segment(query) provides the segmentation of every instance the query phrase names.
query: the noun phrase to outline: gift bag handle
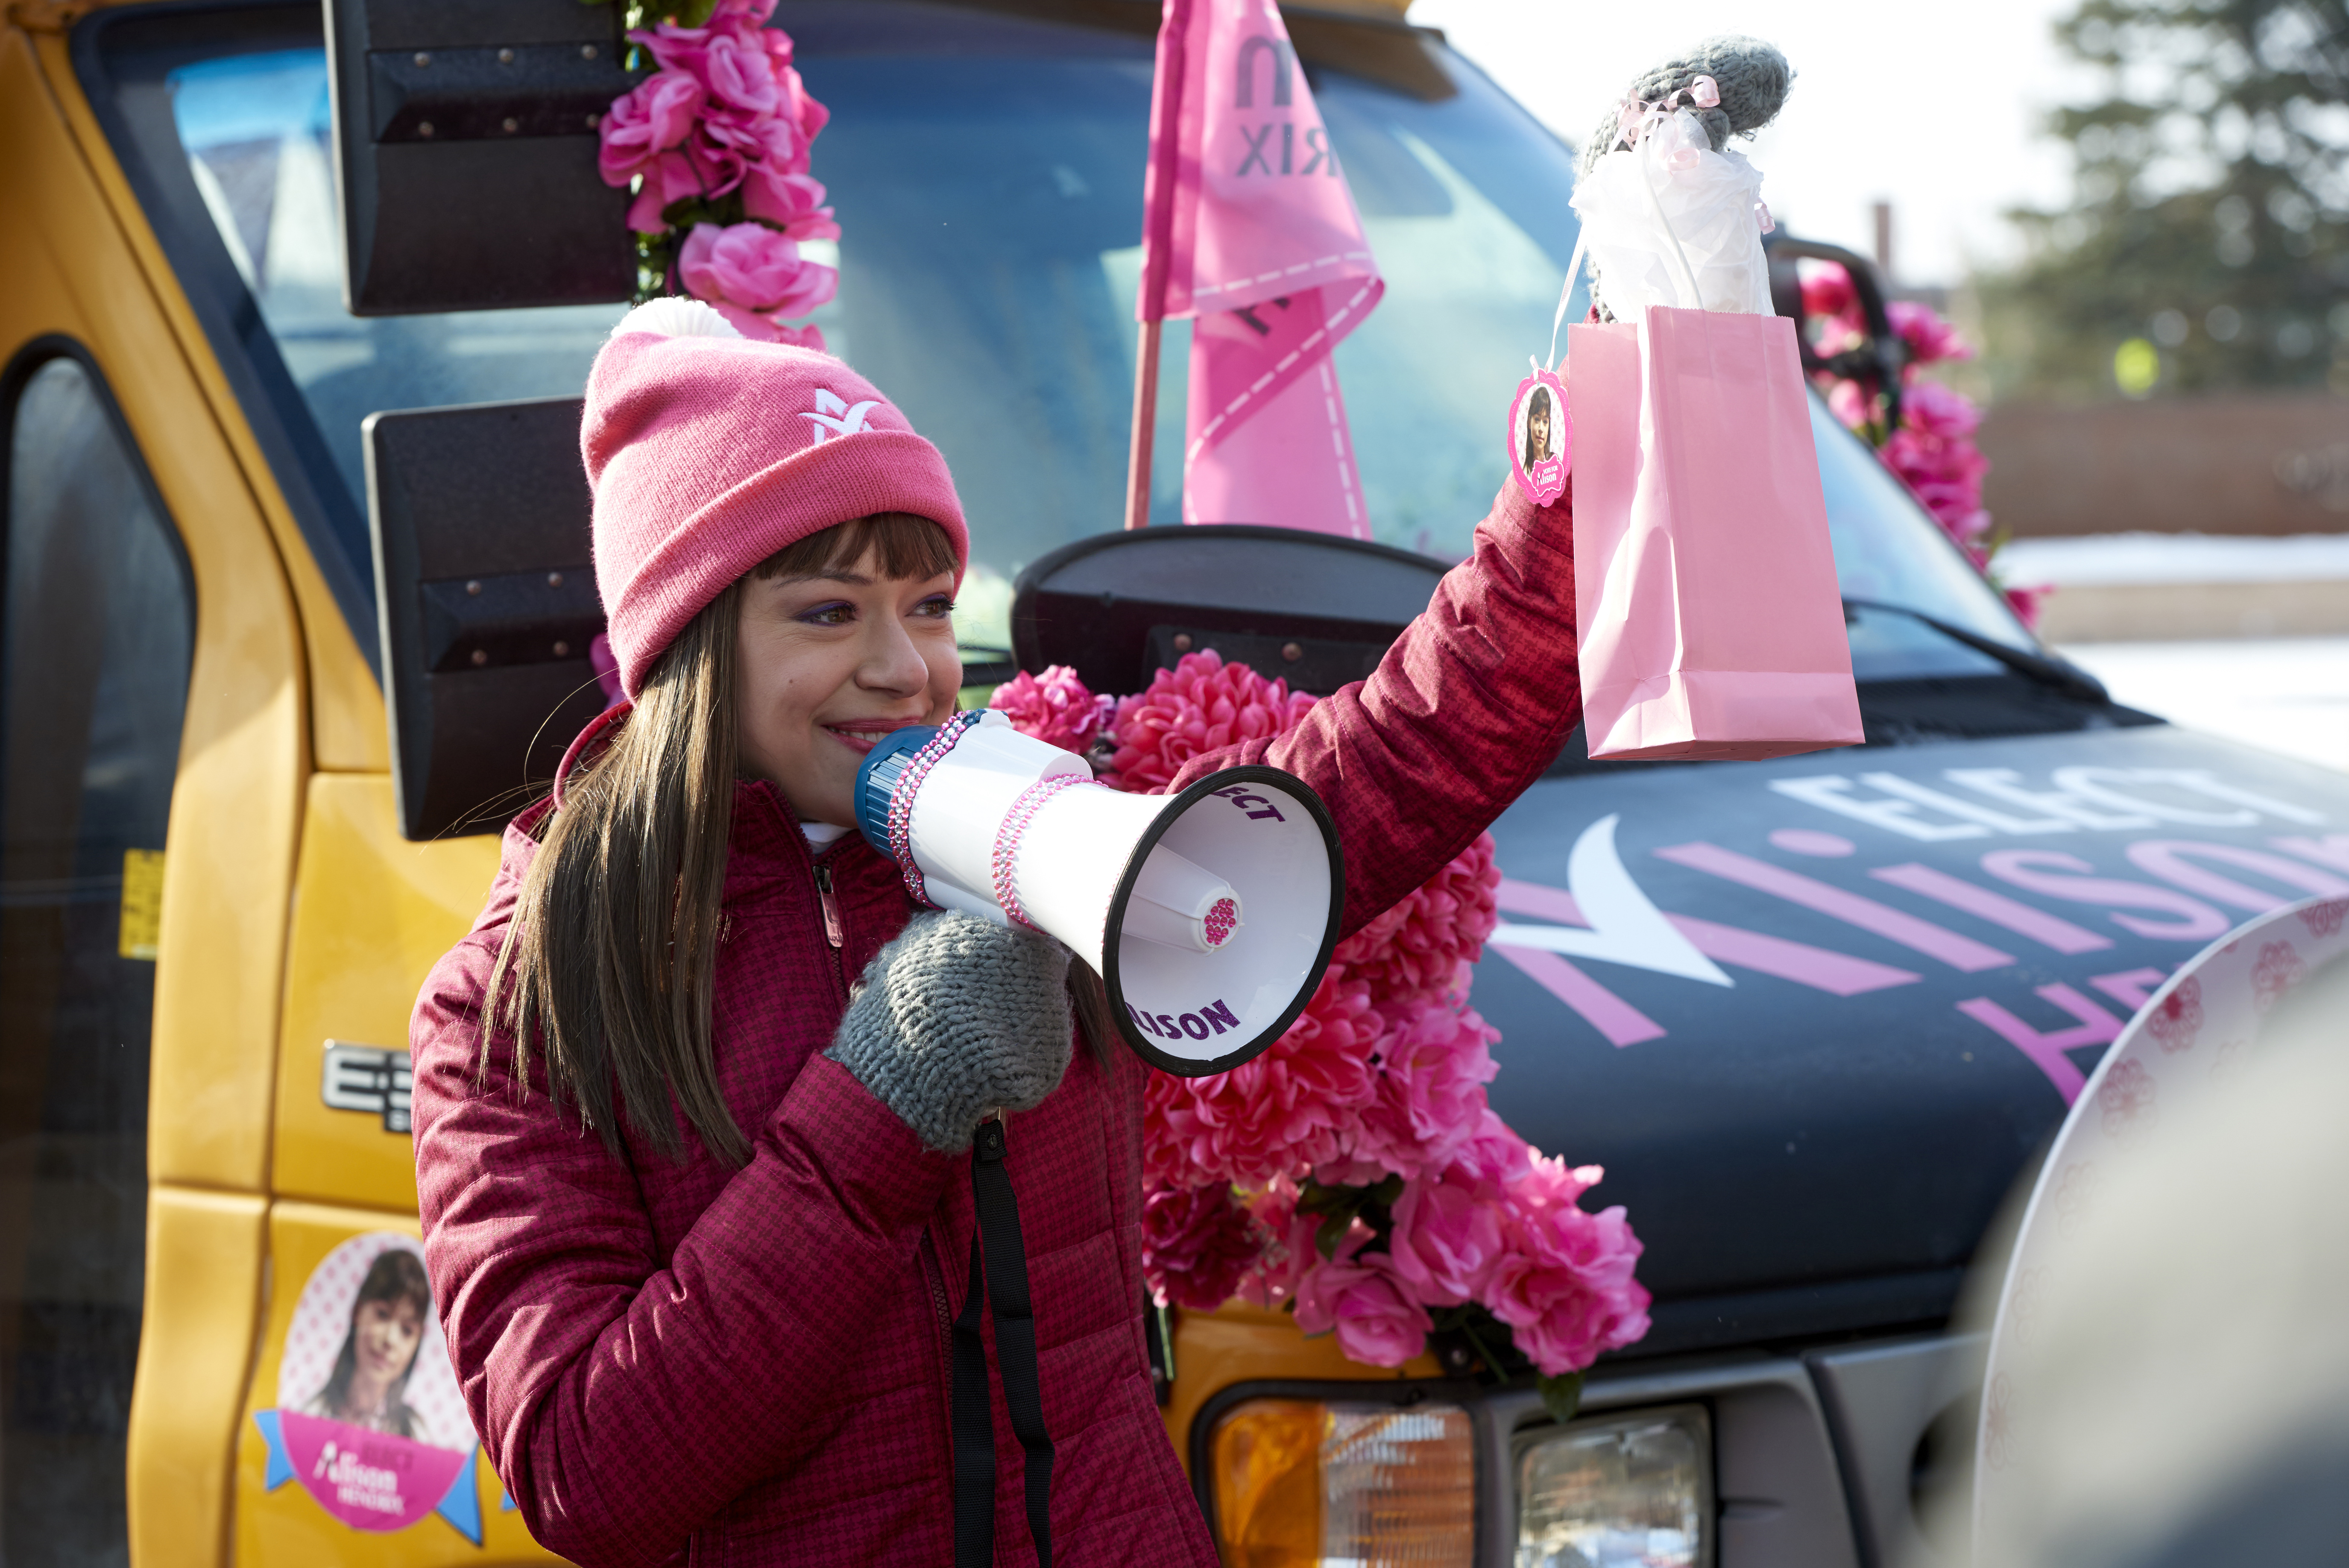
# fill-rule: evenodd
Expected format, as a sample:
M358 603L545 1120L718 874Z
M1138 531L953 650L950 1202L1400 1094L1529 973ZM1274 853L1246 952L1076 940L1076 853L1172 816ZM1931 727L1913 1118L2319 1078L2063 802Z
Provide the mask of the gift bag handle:
M1557 337L1568 307L1570 296L1581 271L1587 245L1587 226L1578 225L1578 239L1554 316L1547 360L1536 366L1537 370L1555 369L1557 357ZM1702 309L1701 287L1682 246L1644 169L1640 171L1638 181L1648 197L1655 216L1669 239L1696 308ZM1638 123L1630 132L1632 151L1644 142L1654 122L1668 111L1671 97L1658 104L1643 106Z

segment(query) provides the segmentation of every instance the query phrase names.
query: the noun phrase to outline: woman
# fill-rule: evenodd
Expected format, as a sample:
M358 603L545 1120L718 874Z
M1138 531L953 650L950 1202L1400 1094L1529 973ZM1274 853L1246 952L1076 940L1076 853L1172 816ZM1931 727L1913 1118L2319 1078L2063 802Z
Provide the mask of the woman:
M1552 416L1552 398L1547 387L1537 385L1528 398L1522 467L1529 473L1538 462L1549 461L1553 455L1551 441Z
M395 1247L378 1255L363 1280L353 1305L347 1334L328 1379L302 1407L301 1413L425 1443L433 1441L421 1417L405 1403L405 1394L431 1309L431 1295L424 1266L413 1253Z
M899 869L852 830L855 769L880 737L950 715L962 680L950 616L968 550L963 514L943 460L880 392L835 358L740 338L707 306L668 299L624 318L591 372L582 432L608 636L629 699L575 743L554 797L517 817L478 923L428 978L412 1023L414 1130L425 1245L452 1359L485 1449L538 1540L579 1564L956 1563L952 1328L968 1290L974 1214L968 1150L983 1115L1000 1107L1032 1290L1054 1553L1062 1563L1211 1566L1216 1556L1160 1419L1143 1347L1140 1243L1143 1066L1102 1027L1074 1050L1068 995L1097 1001L1097 984L1049 940L912 907ZM1553 758L1578 714L1568 515L1533 507L1512 483L1431 605L1369 681L1323 700L1295 730L1194 758L1170 789L1225 765L1263 762L1303 776L1330 805L1348 867L1343 930L1358 929L1458 853ZM991 1376L995 1560L1030 1561L1020 1446ZM847 433L795 416L841 400L870 412Z

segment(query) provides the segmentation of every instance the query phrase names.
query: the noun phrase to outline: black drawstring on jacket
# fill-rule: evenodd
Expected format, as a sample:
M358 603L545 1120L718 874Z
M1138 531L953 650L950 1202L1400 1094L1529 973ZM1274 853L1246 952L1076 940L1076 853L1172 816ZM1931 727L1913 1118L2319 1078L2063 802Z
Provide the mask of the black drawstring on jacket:
M980 1321L983 1296L993 1314L998 1363L1009 1419L1025 1452L1026 1510L1040 1568L1051 1565L1049 1499L1053 1448L1043 1420L1034 1322L1016 1199L1003 1162L1006 1146L1002 1123L992 1119L980 1124L972 1146L972 1183L976 1218L966 1303L952 1330L951 1423L953 1451L956 1568L990 1568L993 1559L996 1469L987 1359Z

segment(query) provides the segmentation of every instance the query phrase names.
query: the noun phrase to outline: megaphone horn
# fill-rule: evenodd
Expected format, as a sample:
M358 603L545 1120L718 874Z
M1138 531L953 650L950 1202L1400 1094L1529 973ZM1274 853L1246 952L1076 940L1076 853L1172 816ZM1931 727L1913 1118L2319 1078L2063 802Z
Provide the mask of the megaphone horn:
M1097 784L1084 758L1019 733L999 711L957 713L945 726L901 728L879 742L861 763L854 790L857 821L867 840L899 865L915 902L1037 929L1064 943L1100 974L1125 1042L1154 1066L1189 1077L1226 1071L1262 1053L1291 1024L1315 992L1334 947L1343 899L1342 860L1327 807L1304 782L1278 769L1252 765L1218 771L1173 795L1127 794Z

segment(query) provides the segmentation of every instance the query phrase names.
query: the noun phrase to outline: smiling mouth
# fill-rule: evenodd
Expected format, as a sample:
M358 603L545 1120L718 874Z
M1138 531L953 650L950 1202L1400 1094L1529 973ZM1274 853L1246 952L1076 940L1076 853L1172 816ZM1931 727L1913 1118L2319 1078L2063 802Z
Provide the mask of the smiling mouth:
M919 721L905 721L870 727L854 728L827 725L823 727L827 732L858 753L868 753L882 741L898 730L911 726Z

